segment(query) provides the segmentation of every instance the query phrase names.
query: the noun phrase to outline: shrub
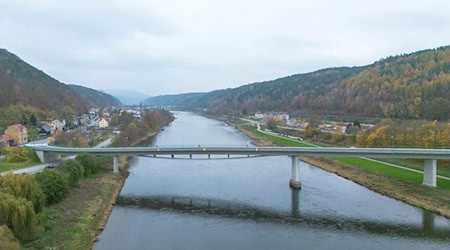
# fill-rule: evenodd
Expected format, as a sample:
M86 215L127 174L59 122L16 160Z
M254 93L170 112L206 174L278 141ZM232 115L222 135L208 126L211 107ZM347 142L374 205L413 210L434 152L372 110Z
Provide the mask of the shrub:
M0 192L8 193L17 197L21 197L26 199L32 202L35 212L37 213L41 212L44 205L45 199L44 194L38 183L33 175L24 175L18 174L8 173L5 175L0 177Z
M75 185L84 174L84 168L77 161L73 160L69 160L57 166L56 170L66 176L68 180L70 185Z
M44 193L46 198L46 204L49 205L56 203L63 199L67 195L69 187L68 181L66 177L60 173L56 171L49 170L45 170L40 172L35 175L36 179Z
M5 225L1 226L0 227L0 249L17 250L21 249L20 248L20 245L18 241L14 236L10 229Z
M5 155L6 155L4 161L10 163L15 163L27 161L29 158L29 152L27 149L20 147L8 147L2 150Z
M79 154L76 158L76 161L84 167L84 176L88 176L93 174L97 172L99 167L99 164L97 160L93 155L86 153L81 153L83 154Z
M21 197L16 197L10 194L0 192L0 225L2 224L7 226L11 228L17 238L23 240L29 239L33 236L36 226L36 215L33 206L32 202L25 199Z

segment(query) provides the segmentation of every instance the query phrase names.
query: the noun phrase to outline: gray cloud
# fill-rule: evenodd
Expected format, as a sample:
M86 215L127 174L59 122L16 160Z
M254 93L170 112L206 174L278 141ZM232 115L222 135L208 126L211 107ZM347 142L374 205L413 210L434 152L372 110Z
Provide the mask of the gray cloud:
M33 0L23 1L4 0L0 4L0 47L6 48L31 64L63 82L79 84L98 89L121 89L125 87L152 95L196 91L205 91L278 78L287 75L312 71L325 67L363 65L387 56L446 45L450 31L450 2L443 0L413 1L392 1L382 0L368 3L352 0L293 1L289 0L267 1L246 0L212 1L193 0L189 1L123 1L117 0L77 1Z

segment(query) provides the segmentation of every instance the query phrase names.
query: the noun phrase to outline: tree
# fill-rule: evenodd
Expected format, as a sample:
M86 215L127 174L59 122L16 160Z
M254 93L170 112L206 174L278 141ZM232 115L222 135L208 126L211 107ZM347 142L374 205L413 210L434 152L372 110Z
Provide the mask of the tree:
M20 246L19 242L14 236L14 235L9 228L5 225L1 226L0 227L0 249L11 250L20 250Z
M69 188L68 182L67 178L60 173L56 171L49 170L45 170L40 172L35 175L36 179L44 193L46 198L46 204L49 205L56 203L63 199L67 195Z
M77 155L78 156L74 159L84 168L84 176L89 176L97 172L99 168L99 164L96 158L90 154L88 153L84 153Z
M33 206L32 202L25 199L21 197L16 197L10 194L0 192L0 225L5 225L12 229L15 235L18 239L23 240L30 239L33 235L35 231L36 225L36 215Z
M69 185L74 185L83 177L84 173L84 168L75 160L69 160L57 166L56 170L66 176L69 181Z
M30 118L30 123L34 126L38 125L37 124L37 120L35 115L33 113Z
M272 130L277 128L281 123L281 121L277 118L273 118L273 117L268 119L267 124L268 129L271 129Z
M36 180L33 175L24 175L18 174L8 173L5 175L0 177L0 192L8 193L17 197L21 197L26 199L32 202L36 213L41 212L45 202L44 194Z

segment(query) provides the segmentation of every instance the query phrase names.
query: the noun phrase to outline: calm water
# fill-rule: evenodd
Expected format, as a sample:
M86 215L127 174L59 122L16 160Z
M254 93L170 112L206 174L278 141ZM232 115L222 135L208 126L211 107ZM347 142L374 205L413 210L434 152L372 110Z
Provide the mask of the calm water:
M114 209L95 249L290 249L301 248L328 249L448 249L450 245L450 224L449 220L376 193L345 179L304 163L300 164L302 187L300 191L292 190L289 185L291 163L289 157L272 157L224 160L173 160L136 157L131 162L130 173ZM238 131L220 122L189 113L177 112L175 121L155 138L153 145L193 145L220 144L239 145L248 144L250 140Z

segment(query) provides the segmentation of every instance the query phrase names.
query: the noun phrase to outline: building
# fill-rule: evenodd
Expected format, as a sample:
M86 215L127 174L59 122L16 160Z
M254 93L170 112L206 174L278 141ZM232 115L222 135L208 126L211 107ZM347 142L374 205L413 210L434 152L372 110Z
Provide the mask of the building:
M264 114L263 113L258 111L259 112L256 112L254 116L255 116L256 119L263 119L264 118Z
M107 120L108 119L102 118L101 118L98 123L98 127L101 128L105 128L109 126L109 124Z
M10 126L4 131L5 135L9 135L13 140L15 145L22 145L28 142L28 135L26 127L20 124L15 124Z
M60 121L56 119L54 121L53 120L51 124L52 128L52 131L57 131L62 132L64 130L65 124L65 120L63 120L63 122Z
M0 137L0 149L4 149L3 148L11 146L13 143L13 138L11 136L4 134L1 136Z

